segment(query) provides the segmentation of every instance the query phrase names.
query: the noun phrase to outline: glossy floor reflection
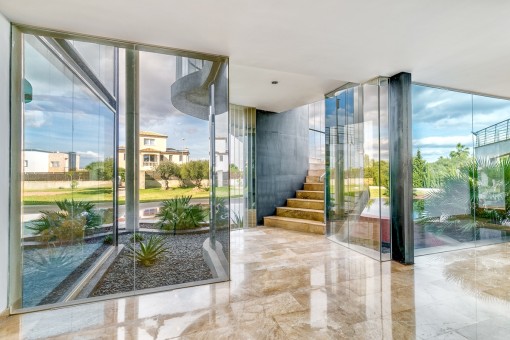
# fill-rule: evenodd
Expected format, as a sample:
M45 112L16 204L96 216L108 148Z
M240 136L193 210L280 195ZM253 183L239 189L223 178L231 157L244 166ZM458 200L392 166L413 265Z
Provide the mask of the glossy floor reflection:
M414 266L404 266L394 262L380 263L329 241L325 237L277 229L260 228L232 232L232 281L223 283L182 289L167 292L86 304L59 309L8 317L0 321L0 339L170 339L174 338L193 339L392 339L508 339L510 332L510 289L507 285L510 274L510 244L502 244L461 251L418 257Z

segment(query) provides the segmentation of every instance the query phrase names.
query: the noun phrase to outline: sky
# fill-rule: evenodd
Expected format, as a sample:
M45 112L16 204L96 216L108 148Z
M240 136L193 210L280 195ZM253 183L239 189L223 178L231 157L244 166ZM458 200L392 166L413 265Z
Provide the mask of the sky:
M25 77L33 86L33 101L25 105L25 123L24 148L66 152L75 151L81 156L81 168L92 162L113 156L113 113L101 102L32 36L26 34L25 59ZM413 85L413 155L419 148L426 161L433 162L442 156L446 158L459 142L473 151L473 132L510 118L510 101L422 86ZM209 141L208 122L184 114L172 106L170 96L170 87L176 78L176 56L144 52L140 52L140 129L168 135L167 146L176 149L189 148L191 159L208 159ZM86 43L74 43L76 47L99 77L111 89L112 79L113 48ZM125 117L123 113L125 105L125 95L120 93L120 144L125 145ZM124 53L121 49L119 86L123 90L125 83L125 68ZM387 158L387 136L381 135L383 158ZM226 120L220 117L220 121L226 128Z
M416 85L413 85L412 94L413 115L412 119L413 129L413 155L420 149L423 158L430 162L436 161L440 156L447 157L451 151L455 149L458 142L464 145L473 153L474 139L473 133L510 118L510 101L506 100L463 93L447 90Z
M113 156L113 113L57 60L42 45L35 37L26 35L25 54L25 78L31 83L33 90L33 101L25 105L24 128L24 149L39 149L47 151L76 152L80 155L80 167L84 168L87 164ZM208 122L187 115L174 108L171 103L170 87L176 78L176 56L144 52L140 52L140 130L157 132L168 135L167 147L179 149L189 148L191 159L209 159L209 137ZM112 87L112 76L113 48L86 43L75 43L76 47L91 67L108 88ZM120 98L120 145L125 145L125 96L121 89ZM120 50L119 70L120 68L119 86L122 90L125 84L125 64L124 51Z

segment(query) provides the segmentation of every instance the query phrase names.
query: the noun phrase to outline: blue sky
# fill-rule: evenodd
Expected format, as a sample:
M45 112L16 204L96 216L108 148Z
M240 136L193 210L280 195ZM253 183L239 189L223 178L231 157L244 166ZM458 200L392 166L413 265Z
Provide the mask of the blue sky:
M441 156L446 157L455 147L457 143L461 143L469 148L472 154L474 138L472 133L510 118L510 101L506 100L463 93L423 86L413 85L413 151L415 155L419 147L423 157L430 162L437 160Z
M33 86L33 101L25 106L25 120L24 148L66 152L71 151L77 152L81 158L81 168L91 162L113 156L113 113L92 94L80 81L75 79L69 71L48 52L42 46L34 37L26 35L27 42L25 50L25 77ZM140 129L162 133L168 135L167 147L178 148L189 148L191 159L208 159L209 141L208 122L181 113L172 106L170 98L170 86L175 80L175 56L141 52L140 63ZM99 73L111 70L110 64L113 59L96 45L82 43L79 47L100 77L105 79L105 74ZM124 122L125 116L120 116L120 145L125 144ZM124 59L120 59L120 89L124 87L125 82L124 71ZM123 113L125 100L121 92L121 111ZM96 60L91 59L97 54Z

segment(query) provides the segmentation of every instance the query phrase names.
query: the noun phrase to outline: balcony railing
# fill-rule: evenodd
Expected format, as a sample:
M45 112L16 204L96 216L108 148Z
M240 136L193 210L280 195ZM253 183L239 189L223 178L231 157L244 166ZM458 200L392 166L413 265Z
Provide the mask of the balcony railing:
M156 162L145 162L144 160L143 165L143 167L154 167L158 165L158 163Z
M478 131L474 133L476 138L475 143L475 147L480 147L486 145L508 140L510 139L510 119L501 122Z

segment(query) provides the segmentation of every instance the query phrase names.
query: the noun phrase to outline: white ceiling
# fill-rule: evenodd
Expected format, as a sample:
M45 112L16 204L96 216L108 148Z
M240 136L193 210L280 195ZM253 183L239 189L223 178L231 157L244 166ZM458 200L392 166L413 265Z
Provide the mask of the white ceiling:
M277 0L216 0L173 1L169 0L15 0L0 0L0 12L14 22L36 26L230 56L231 101L238 104L251 105L267 110L280 111L321 98L324 93L341 85L346 81L362 82L379 75L389 76L402 71L411 72L414 81L507 97L510 97L510 23L510 2L503 0L482 1L472 0L438 0L420 1L398 0ZM271 85L270 80L280 80L277 86Z

